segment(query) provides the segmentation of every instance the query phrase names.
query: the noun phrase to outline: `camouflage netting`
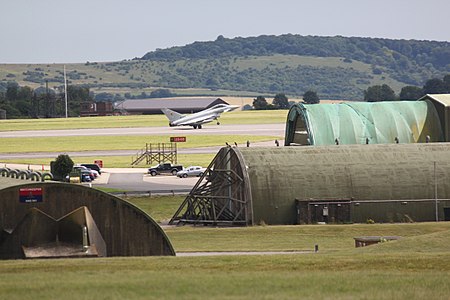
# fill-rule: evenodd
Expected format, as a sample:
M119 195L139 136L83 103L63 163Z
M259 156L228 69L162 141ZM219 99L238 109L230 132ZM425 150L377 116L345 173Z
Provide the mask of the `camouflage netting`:
M435 142L443 141L443 136L440 119L433 104L429 100L423 101L401 101L379 102L361 102L329 104L296 104L290 109L287 119L285 145L322 145L345 144L367 144L400 143L424 143L428 139Z

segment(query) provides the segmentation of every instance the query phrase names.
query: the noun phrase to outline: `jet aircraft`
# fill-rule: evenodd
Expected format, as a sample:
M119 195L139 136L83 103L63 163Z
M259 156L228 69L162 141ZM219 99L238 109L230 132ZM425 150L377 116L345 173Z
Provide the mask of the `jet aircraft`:
M171 127L176 126L191 126L195 129L201 129L203 124L211 122L214 120L217 120L217 126L220 124L218 120L221 113L228 112L236 109L240 106L223 104L218 104L214 106L199 112L188 115L184 115L172 110L166 108L162 108L161 111L166 115L169 120L169 124Z

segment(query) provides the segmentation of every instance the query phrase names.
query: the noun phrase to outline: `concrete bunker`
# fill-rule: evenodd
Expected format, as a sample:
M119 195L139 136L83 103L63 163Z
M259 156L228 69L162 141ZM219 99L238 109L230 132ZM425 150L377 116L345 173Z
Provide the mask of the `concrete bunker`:
M221 149L211 163L203 177L199 180L171 220L170 224L256 225L261 223L272 224L344 223L373 221L378 222L396 222L450 220L450 182L445 179L450 177L450 144L444 143L410 144L344 145L329 146L251 148L226 147Z
M0 259L40 258L45 257L79 257L132 256L175 255L175 251L165 233L155 221L140 209L126 201L98 190L78 185L59 183L32 183L23 185L9 187L0 191Z

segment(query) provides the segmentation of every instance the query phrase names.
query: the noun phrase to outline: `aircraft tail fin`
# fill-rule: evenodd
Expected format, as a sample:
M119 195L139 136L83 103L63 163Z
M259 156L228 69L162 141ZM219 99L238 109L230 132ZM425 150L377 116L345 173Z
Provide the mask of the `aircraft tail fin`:
M174 111L167 108L162 108L161 110L166 116L169 120L171 122L175 121L184 117L185 116L179 113Z

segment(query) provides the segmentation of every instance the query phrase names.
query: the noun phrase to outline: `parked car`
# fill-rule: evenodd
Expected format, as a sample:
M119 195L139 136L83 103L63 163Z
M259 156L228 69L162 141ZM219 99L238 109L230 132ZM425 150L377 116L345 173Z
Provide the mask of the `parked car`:
M178 172L177 171L177 176L181 178L185 178L189 176L196 176L201 177L204 173L206 170L207 169L200 166L191 166L187 168Z
M93 179L92 180L90 172L86 171L81 171L81 181L84 182L91 182Z
M99 176L98 172L94 170L92 170L84 166L74 166L73 169L76 170L81 170L82 173L88 173L91 178L91 180L93 180Z
M180 165L173 165L170 163L162 163L148 169L148 174L151 174L149 175L154 176L165 173L169 173L173 175L176 175L178 171L182 170L184 166Z
M83 163L79 165L84 166L94 171L97 171L100 176L101 174L101 169L98 164L90 163Z

